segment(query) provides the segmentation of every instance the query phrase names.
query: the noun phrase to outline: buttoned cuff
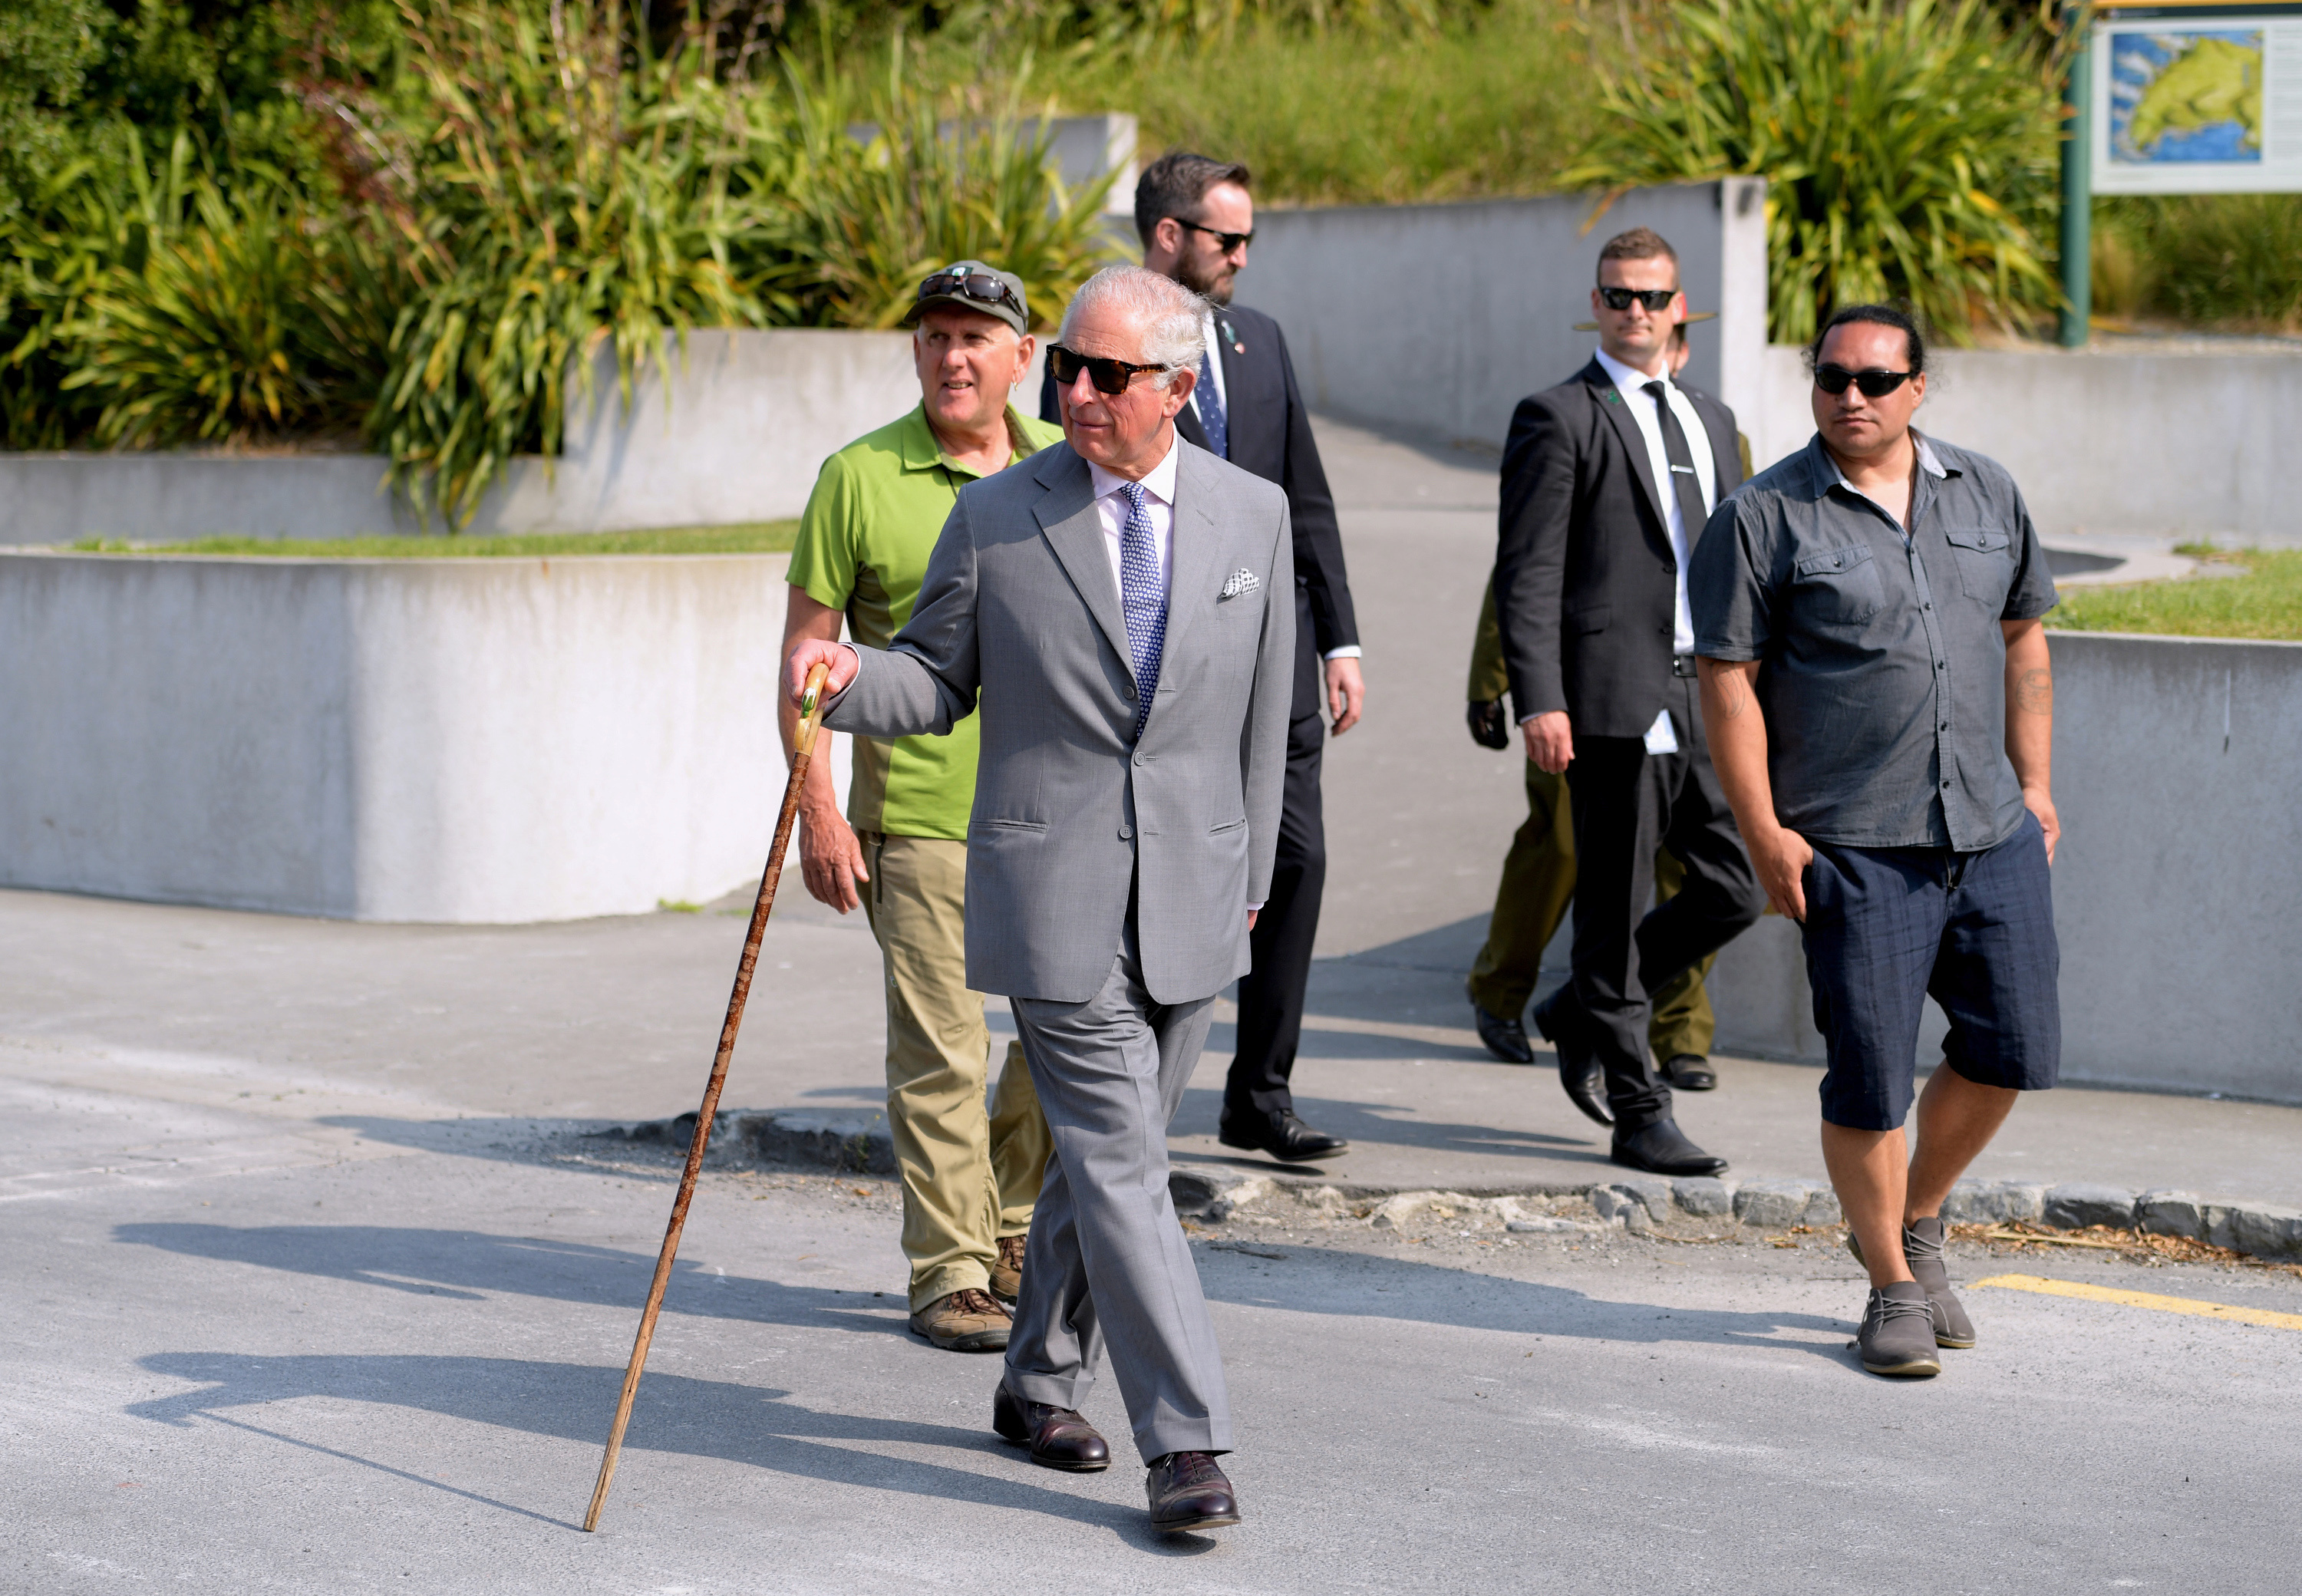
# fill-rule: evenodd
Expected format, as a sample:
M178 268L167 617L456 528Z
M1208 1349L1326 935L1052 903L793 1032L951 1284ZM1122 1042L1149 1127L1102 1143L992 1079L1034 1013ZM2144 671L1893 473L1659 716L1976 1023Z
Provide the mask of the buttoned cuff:
M1358 659L1362 657L1362 649L1360 645L1341 645L1325 652L1323 659L1330 660L1340 659Z

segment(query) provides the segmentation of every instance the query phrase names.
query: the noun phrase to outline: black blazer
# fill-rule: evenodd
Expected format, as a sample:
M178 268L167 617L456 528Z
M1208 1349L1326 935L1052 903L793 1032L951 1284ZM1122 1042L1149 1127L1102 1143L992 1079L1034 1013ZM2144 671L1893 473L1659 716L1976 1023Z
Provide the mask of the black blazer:
M1296 719L1318 712L1324 694L1321 660L1331 649L1359 643L1334 506L1282 333L1272 317L1244 307L1229 306L1215 312L1225 389L1230 462L1282 488L1290 510L1297 587L1297 652L1291 716ZM1207 446L1196 408L1188 405L1177 417L1177 430L1194 445ZM1038 414L1046 422L1061 422L1052 374L1044 377Z
M1642 434L1595 357L1571 381L1521 400L1513 417L1502 466L1495 593L1505 660L1517 718L1563 709L1579 735L1635 737L1646 733L1663 706L1671 674L1677 570ZM1680 383L1704 424L1716 472L1714 504L1721 503L1743 481L1733 413L1709 394ZM1690 554L1703 528L1689 527Z

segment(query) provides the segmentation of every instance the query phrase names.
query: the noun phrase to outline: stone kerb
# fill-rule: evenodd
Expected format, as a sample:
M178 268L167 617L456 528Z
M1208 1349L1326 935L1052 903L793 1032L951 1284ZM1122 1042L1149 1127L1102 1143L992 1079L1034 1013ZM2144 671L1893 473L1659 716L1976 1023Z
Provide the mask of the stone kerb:
M0 553L0 741L9 774L0 785L0 884L361 920L500 923L647 911L664 899L707 900L756 877L769 843L785 775L773 717L787 559L779 555L497 559L289 560Z
M2302 892L2302 644L2055 632L2050 634L2056 682L2054 792L2064 832L2053 877L2061 963L2065 1079L2302 1104L2302 984L2293 980L2293 909ZM1820 1062L1796 927L1771 915L1724 950L1710 983L1722 1053ZM1920 1057L1937 1057L1945 1021L1930 1004Z

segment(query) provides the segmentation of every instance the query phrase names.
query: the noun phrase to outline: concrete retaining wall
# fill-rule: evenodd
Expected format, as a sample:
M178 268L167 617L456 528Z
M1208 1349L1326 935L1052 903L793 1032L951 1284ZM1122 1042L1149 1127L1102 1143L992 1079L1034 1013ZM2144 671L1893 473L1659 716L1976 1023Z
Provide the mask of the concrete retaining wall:
M787 564L784 556L325 562L0 554L0 884L365 920L508 923L649 911L662 898L707 900L758 874L786 784L773 710Z
M1284 326L1310 405L1324 413L1439 442L1466 441L1500 450L1518 399L1570 377L1596 349L1596 335L1572 330L1587 319L1597 250L1606 238L1638 223L1654 227L1677 249L1691 309L1718 311L1719 321L1693 327L1689 379L1741 410L1756 407L1765 334L1766 270L1763 180L1735 181L1632 191L1593 220L1594 198L1587 194L1455 204L1260 212L1251 263L1238 282L1239 300L1271 314Z
M907 332L719 330L696 332L636 382L628 411L618 393L611 357L595 361L592 402L572 397L563 458L517 459L484 500L471 529L476 532L602 531L736 523L797 517L826 455L919 404ZM91 535L155 543L215 535L316 538L419 531L418 518L380 490L387 462L369 455L271 457L161 453L0 455L0 544L62 545ZM1019 392L1027 407L1037 405L1037 367Z
M2233 642L2055 633L2051 639L2056 680L2055 796L2064 831L2054 875L2065 1050L2072 1080L2302 1103L2302 643ZM1711 983L1722 1052L1820 1061L1795 928L1772 916L1724 951ZM1944 1022L1930 1004L1921 1058L1937 1057Z
M1921 428L1996 458L2012 471L2045 535L2124 534L2209 536L2228 543L2302 541L2302 497L2285 491L2286 462L2302 429L2302 355L2241 344L2211 353L2124 353L2042 349L1930 351L1930 388L1918 417ZM1762 466L1802 447L1813 433L1808 378L1796 348L1769 346L1760 358L1760 404L1738 410Z

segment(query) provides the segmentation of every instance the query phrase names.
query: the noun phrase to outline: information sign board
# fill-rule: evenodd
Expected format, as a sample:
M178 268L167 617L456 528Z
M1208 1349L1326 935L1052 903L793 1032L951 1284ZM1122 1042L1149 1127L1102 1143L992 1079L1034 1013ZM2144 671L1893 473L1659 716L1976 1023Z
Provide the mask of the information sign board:
M2302 9L2293 5L2214 7L2177 5L2103 12L2094 22L2087 58L2091 75L2088 126L2091 189L2096 195L2302 191Z

